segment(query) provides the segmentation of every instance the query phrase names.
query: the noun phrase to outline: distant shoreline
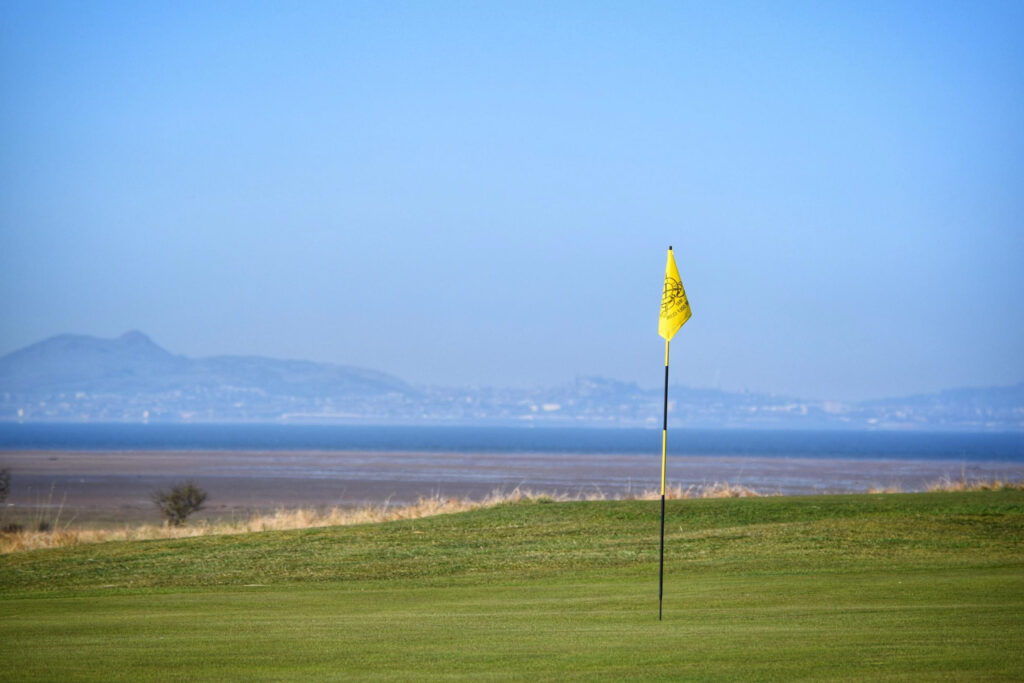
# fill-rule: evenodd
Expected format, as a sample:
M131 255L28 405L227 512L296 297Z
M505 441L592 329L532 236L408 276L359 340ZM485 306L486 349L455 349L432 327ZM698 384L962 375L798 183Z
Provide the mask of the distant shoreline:
M489 453L571 453L638 454L661 453L661 430L651 428L464 425L306 425L270 423L207 423L197 424L84 423L50 423L0 424L0 452L15 450L67 450L100 451L150 450L177 451L287 451L466 452ZM764 456L951 460L956 461L1024 461L1024 432L997 432L923 430L788 429L738 429L675 428L669 425L669 455Z

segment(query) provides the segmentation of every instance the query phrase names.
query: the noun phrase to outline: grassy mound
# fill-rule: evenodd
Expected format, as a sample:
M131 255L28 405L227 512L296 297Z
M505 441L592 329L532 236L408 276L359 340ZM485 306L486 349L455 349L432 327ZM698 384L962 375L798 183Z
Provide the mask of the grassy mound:
M0 593L5 615L0 627L6 652L3 676L21 680L273 680L318 679L413 680L467 677L509 680L621 678L634 679L715 678L752 679L1021 678L1024 662L1018 643L1024 635L1024 491L979 492L670 501L666 531L665 622L657 622L657 503L647 501L555 502L529 501L440 516L377 524L167 540L105 543L0 556Z

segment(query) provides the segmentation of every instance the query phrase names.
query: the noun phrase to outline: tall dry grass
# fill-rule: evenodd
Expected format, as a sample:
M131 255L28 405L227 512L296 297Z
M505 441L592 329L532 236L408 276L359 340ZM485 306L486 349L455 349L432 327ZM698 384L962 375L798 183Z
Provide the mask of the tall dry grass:
M259 513L247 519L196 523L183 526L139 524L97 529L76 529L68 524L45 531L29 529L0 533L0 554L44 548L64 547L100 542L184 538L189 537L376 523L417 518L468 511L480 508L525 501L563 502L585 500L607 500L611 498L600 491L574 495L535 492L518 488L511 491L496 490L482 500L439 496L422 497L410 505L392 505L388 503L352 508L307 509L279 509L271 513ZM745 487L716 482L712 484L686 487L674 486L667 489L666 498L673 499L739 497L758 496L757 492ZM646 491L622 497L628 499L652 500L660 497L659 491Z
M983 480L968 480L962 476L959 480L945 477L928 485L927 490L931 492L944 491L987 491L1010 490L1024 490L1024 481L1012 481L999 479Z
M671 500L706 498L726 498L759 497L764 495L750 488L725 482L714 482L709 484L691 485L685 488L679 485L671 485L666 487L666 499ZM648 490L634 497L640 500L651 500L660 499L660 492L656 490Z
M999 479L975 480L968 480L962 474L959 479L954 479L948 476L942 478L925 486L925 490L932 492L983 491L1014 490L1024 490L1024 481L1015 481ZM912 492L906 491L898 483L886 486L873 486L868 489L868 493L877 494Z
M897 483L884 486L880 485L872 485L867 489L867 493L872 494L880 494L903 493L904 491L903 487Z

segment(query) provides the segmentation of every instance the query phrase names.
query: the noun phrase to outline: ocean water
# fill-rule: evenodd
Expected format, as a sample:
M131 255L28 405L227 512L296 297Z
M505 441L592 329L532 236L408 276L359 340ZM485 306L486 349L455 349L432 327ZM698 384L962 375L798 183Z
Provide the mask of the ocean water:
M514 454L519 453L648 455L661 452L661 430L648 429L542 428L477 426L388 426L225 424L72 424L0 423L0 450L105 451L147 450L298 451L377 451L381 452ZM857 431L709 430L669 429L668 451L671 455L862 460L910 460L1024 463L1024 433L976 433Z

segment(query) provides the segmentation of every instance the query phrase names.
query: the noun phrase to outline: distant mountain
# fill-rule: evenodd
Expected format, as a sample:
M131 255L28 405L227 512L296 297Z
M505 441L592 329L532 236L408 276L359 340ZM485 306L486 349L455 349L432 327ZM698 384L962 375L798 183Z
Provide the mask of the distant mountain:
M130 332L112 340L70 334L53 337L0 358L0 420L43 421L272 421L397 424L499 424L661 427L663 390L599 377L584 377L563 385L525 389L485 387L413 387L386 373L333 364L236 356L193 359L166 351L140 332ZM1024 383L1003 387L949 390L933 394L857 402L817 401L767 394L673 386L670 392L669 421L672 426L712 428L794 428L1024 430Z
M32 345L0 358L0 418L68 419L276 419L289 409L312 413L357 407L393 395L412 395L416 392L401 380L385 373L333 364L251 357L227 356L194 359L170 353L139 332L129 332L111 340L79 335L60 335Z

